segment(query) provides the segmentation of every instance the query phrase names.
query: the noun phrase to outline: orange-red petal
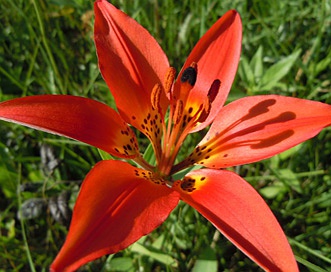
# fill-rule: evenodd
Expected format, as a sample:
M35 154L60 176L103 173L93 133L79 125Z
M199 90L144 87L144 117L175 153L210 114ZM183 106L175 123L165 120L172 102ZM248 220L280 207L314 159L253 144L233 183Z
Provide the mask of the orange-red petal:
M209 167L223 168L231 166L250 163L271 157L315 136L324 128L331 125L331 105L302 99L273 95L268 95L264 96L255 96L243 98L229 104L223 108L215 119L209 131L191 156L197 162Z
M0 120L17 123L48 132L75 139L99 148L113 155L126 158L128 157L133 158L139 154L135 136L129 127L122 119L116 111L104 104L91 99L80 97L65 95L42 95L38 96L34 96L14 99L0 103Z
M192 172L181 181L175 183L175 189L181 194L181 199L193 207L212 223L234 244L249 257L267 271L285 271L289 272L298 271L298 267L291 249L285 235L276 219L267 205L258 193L244 180L235 173L228 171L208 169L205 169Z
M125 248L137 240L144 235L148 234L165 221L169 214L176 206L179 200L179 194L165 186L156 184L144 178L143 175L137 176L138 170L141 175L141 170L121 161L102 161L95 166L87 176L83 184L74 208L72 221L66 241L58 255L51 266L51 271L73 271L84 264L103 255L117 252Z
M211 110L207 119L195 128L195 131L206 127L214 118L226 100L235 76L240 58L242 35L242 26L239 14L234 10L230 10L221 17L206 33L198 42L187 59L179 76L180 79L182 72L194 62L197 63L198 71L197 79L194 87L191 91L189 100L200 101L204 101L213 82L218 79L222 82L218 93L212 104Z
M133 19L104 0L100 0L95 2L94 10L95 14L94 36L100 69L103 76L115 99L118 110L125 121L140 129L142 120L150 113L151 103L151 93L153 88L157 83L162 85L164 78L169 67L168 59L154 38L140 25ZM168 101L163 91L160 98L160 106L165 110L168 104Z

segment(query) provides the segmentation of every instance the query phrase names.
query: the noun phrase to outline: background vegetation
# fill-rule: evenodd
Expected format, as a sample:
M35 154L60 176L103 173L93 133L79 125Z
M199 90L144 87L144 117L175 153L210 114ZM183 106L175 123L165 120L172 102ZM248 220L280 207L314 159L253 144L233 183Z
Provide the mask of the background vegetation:
M229 100L244 96L265 93L274 93L331 103L331 1L284 0L276 1L250 0L185 0L181 1L169 0L111 1L146 27L157 39L169 57L171 65L179 69L198 38L228 9L237 9L241 14L244 28L242 57L238 73ZM89 168L102 158L96 149L76 142L4 122L0 122L0 271L46 271L59 250L65 238L71 210L81 182ZM41 94L69 94L93 98L114 105L111 96L99 73L93 41L93 2L83 0L0 0L0 101L22 96ZM264 197L277 217L289 239L302 271L330 271L331 263L331 129L326 129L315 138L271 159L233 169L248 180ZM185 204L181 204L161 227L129 248L115 255L104 257L84 267L80 271L259 271L256 265L241 253L196 212Z

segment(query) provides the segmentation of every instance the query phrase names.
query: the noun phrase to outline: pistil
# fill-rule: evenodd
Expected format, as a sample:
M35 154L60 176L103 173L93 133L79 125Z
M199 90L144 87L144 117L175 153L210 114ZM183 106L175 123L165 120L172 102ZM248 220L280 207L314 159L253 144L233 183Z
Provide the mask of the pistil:
M151 96L151 102L153 109L157 111L161 118L162 130L162 142L153 143L157 164L155 169L158 174L166 179L173 173L173 166L182 144L188 135L198 123L204 122L208 116L213 102L217 95L220 85L220 81L215 79L203 101L193 95L191 92L195 85L197 77L198 68L196 63L192 63L192 65L184 70L179 81L174 82L175 76L175 70L171 67L167 72L163 86L157 84L153 89ZM163 91L169 99L169 104L168 113L162 111L159 102Z

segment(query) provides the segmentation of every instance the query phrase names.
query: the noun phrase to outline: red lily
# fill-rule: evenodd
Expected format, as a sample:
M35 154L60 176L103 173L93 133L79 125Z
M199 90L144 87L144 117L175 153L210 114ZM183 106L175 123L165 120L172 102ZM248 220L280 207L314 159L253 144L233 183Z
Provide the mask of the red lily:
M129 159L141 166L136 167L122 161L108 160L99 162L85 178L74 209L72 221L66 241L51 267L52 271L72 271L84 264L103 255L118 252L152 231L162 224L181 199L195 208L240 249L263 268L269 271L299 271L291 249L281 228L265 202L249 184L235 173L219 169L260 160L273 156L314 136L325 127L331 125L331 106L317 102L273 95L242 98L223 107L236 72L241 48L241 22L238 13L232 10L220 18L195 46L175 82L175 71L169 67L167 58L157 43L142 26L104 0L95 2L95 40L101 72L115 99L118 112L99 102L82 97L45 95L20 98L0 103L0 119L25 125L85 142L122 159ZM176 164L176 158L182 143L188 134L211 125L210 129L204 138L186 159ZM129 124L141 131L151 140L157 164L151 166L140 154L136 138ZM198 163L206 168L190 172L181 180L173 180L172 176L179 171Z

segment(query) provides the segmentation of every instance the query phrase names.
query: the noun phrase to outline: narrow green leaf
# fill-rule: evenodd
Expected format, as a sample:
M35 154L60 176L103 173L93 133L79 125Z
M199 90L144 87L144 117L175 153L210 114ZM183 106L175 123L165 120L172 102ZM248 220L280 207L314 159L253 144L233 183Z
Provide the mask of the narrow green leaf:
M192 272L208 271L209 272L216 272L218 271L216 255L213 249L208 247L206 248L205 248L199 256L192 270Z
M251 60L250 65L251 69L252 68L256 83L257 82L258 82L262 76L263 74L263 46L259 46L258 50L256 52Z
M110 260L108 259L104 267L103 266L103 271L116 271L121 272L134 271L134 265L133 267L134 260L128 257L120 257L116 258L111 258Z
M149 164L154 165L155 165L156 161L156 160L153 147L151 143L150 143L146 149L144 153L143 157Z
M255 85L255 83L254 74L248 61L246 57L243 56L241 59L240 65L238 71L238 72L240 75L243 82L245 83L246 87L250 87Z
M17 172L15 168L15 165L9 153L6 146L0 142L0 187L2 191L5 195L6 197L11 198L15 196L16 192L17 180L18 176Z
M195 165L180 171L176 173L172 176L173 180L179 180L183 178L186 174L192 171L202 168L202 166L200 165Z
M276 86L276 85L289 71L292 67L299 56L301 52L301 50L299 50L288 56L282 59L273 65L266 71L262 77L260 82L259 83L259 90L261 91L265 90L269 90Z
M293 246L293 245L303 250L316 257L317 257L325 262L328 262L326 263L331 264L331 259L327 257L322 254L317 250L311 248L299 242L294 239L290 238L288 238L291 245ZM298 260L298 258L296 255L296 259Z
M331 50L328 55L316 64L315 62L316 67L315 65L314 77L315 76L316 76L327 69L330 69L331 59Z
M298 256L295 256L296 260L300 263L310 269L309 270L309 271L316 272L328 272L328 270L323 269L316 265L315 265L312 263Z
M173 258L169 255L155 249L151 247L147 247L138 243L136 243L131 246L131 250L134 252L145 255L166 265L172 266L173 267L177 267L177 264L174 258Z
M275 182L274 184L260 189L259 191L261 194L263 196L269 199L273 199L282 194L285 192L286 192L286 188L282 182Z
M107 160L114 159L110 154L100 149L98 149L99 154L102 159L103 160Z

